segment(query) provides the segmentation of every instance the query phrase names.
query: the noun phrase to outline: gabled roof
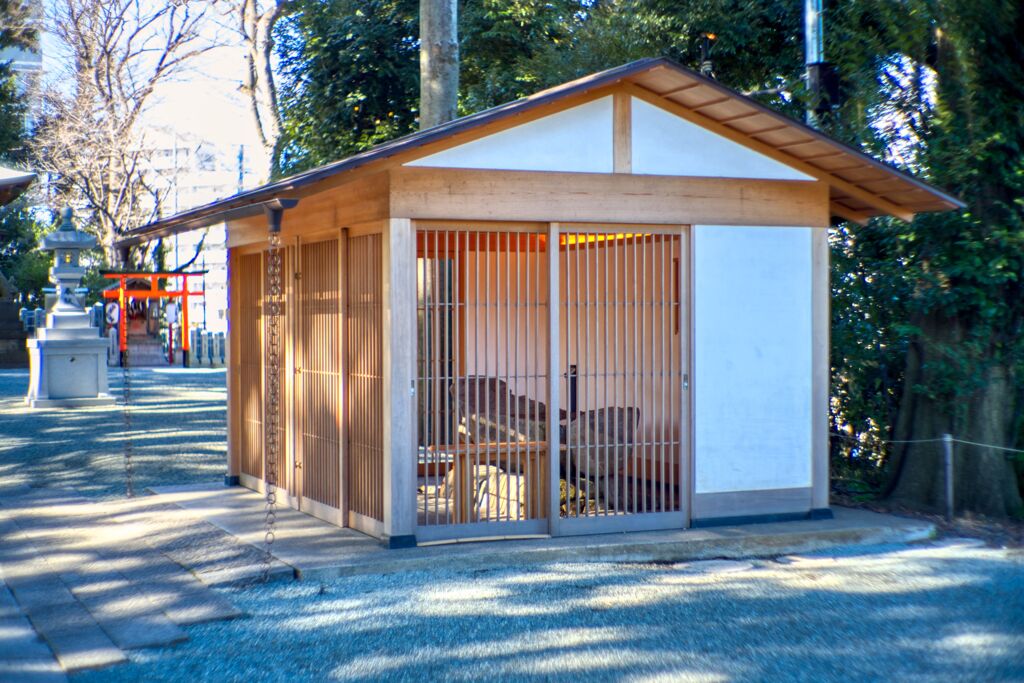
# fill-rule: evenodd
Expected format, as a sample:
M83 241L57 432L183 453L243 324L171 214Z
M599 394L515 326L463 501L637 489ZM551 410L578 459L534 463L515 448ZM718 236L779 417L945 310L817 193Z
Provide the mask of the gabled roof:
M204 205L129 231L117 245L126 246L174 233L210 225L230 217L238 217L262 211L261 204L324 180L390 159L396 163L417 157L417 150L471 130L504 121L567 98L616 85L628 88L632 95L655 104L727 138L758 151L829 184L832 214L860 222L872 216L893 215L910 221L915 213L965 208L963 201L716 82L667 58L647 58L582 78L517 100L376 146L359 154Z

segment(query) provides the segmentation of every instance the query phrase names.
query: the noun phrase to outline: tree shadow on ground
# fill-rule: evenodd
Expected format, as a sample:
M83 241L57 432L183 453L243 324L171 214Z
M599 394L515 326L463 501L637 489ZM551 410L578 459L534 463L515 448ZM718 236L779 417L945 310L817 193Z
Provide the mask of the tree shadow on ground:
M118 405L86 408L33 410L24 405L22 398L28 386L27 370L0 370L0 480L6 485L18 484L52 488L71 488L86 496L117 496L125 493L124 456L125 434L120 370L110 369L110 393L118 399ZM135 487L138 492L149 486L220 481L226 469L226 392L224 371L178 369L157 371L139 368L131 371L131 413Z
M833 558L813 558L786 565L762 561L750 571L711 573L663 565L557 564L484 571L439 571L343 579L324 584L290 583L231 590L229 597L252 616L243 621L190 628L191 641L180 648L139 653L132 663L83 680L174 680L223 676L248 680L381 680L472 679L531 680L904 680L1012 680L1024 674L1024 598L1021 557L990 549L912 549Z

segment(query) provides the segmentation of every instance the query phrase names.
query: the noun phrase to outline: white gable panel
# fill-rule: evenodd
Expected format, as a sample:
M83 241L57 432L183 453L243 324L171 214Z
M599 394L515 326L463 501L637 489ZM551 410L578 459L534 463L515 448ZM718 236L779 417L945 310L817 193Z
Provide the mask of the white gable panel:
M694 434L696 493L803 488L811 486L813 406L812 385L812 229L793 227L736 227L695 226L694 263Z
M612 173L613 168L612 131L612 97L605 97L420 159L407 163L411 166L506 170Z
M813 180L815 179L786 165L714 133L671 113L636 98L632 98L632 171L636 174L768 179L781 180Z

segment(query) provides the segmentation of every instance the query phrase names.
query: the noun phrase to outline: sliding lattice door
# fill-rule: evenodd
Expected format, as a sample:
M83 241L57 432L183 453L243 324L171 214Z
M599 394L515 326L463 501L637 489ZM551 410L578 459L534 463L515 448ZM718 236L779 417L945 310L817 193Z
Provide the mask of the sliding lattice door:
M343 311L341 306L340 247L337 238L300 244L299 252L298 307L296 357L294 373L295 395L295 422L297 430L296 477L301 498L301 507L337 523L343 523L339 510L342 504L342 472L343 408L341 399L342 345L341 330Z
M681 264L685 262L682 234L562 231L559 241L561 400L566 413L559 462L561 480L560 528L564 533L678 527L683 525L684 474L686 351L687 330Z
M417 234L417 360L418 538L422 540L456 536L529 534L547 531L549 458L547 440L549 420L546 404L548 388L547 335L548 322L546 236L533 231L419 230Z

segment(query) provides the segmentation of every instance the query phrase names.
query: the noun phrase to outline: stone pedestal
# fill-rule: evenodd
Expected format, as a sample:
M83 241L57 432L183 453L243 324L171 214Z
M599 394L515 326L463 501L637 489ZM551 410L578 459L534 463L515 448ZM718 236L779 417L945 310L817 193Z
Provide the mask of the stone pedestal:
M110 405L115 401L108 392L107 371L107 340L98 336L98 330L89 324L89 315L84 312L55 311L47 316L47 326L38 330L36 338L27 340L30 362L30 380L26 403L34 408Z
M79 251L96 245L95 237L73 229L70 209L65 209L63 222L60 229L44 238L41 247L56 252L56 261L50 275L57 284L57 300L47 317L46 326L37 329L35 338L27 339L30 364L30 385L25 400L32 408L108 405L115 401L108 393L106 353L108 343L90 323L89 315L81 306L76 291L85 270L79 263Z

